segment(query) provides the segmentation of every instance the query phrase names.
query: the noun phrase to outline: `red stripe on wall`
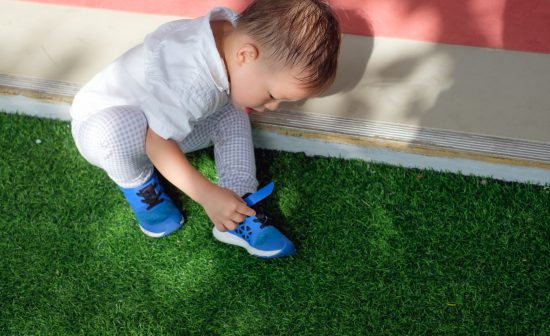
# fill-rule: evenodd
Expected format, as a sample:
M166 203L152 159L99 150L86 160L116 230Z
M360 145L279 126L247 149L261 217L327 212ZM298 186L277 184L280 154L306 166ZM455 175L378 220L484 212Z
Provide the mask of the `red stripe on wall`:
M329 0L337 12L344 32L359 35L392 37L423 41L544 53L550 53L550 0L372 0ZM36 2L89 7L155 14L194 17L203 15L211 8L217 6L225 6L240 12L251 0L206 0L202 1L178 0L29 0Z

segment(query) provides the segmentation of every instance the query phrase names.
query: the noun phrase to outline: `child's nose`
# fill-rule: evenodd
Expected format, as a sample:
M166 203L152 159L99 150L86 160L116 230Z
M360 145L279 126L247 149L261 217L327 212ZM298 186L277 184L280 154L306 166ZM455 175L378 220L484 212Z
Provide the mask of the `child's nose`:
M271 111L275 110L279 106L279 102L275 101L273 101L271 102L264 105L264 106Z

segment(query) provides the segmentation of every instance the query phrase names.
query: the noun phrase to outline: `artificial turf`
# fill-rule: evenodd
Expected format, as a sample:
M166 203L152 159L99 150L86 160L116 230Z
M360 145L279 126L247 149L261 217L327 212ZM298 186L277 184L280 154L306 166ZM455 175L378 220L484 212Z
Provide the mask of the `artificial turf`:
M75 150L68 123L0 113L0 335L13 335L327 335L550 335L550 188L423 170L415 170L357 161L305 156L301 154L256 150L259 179L262 185L273 180L277 186L267 205L282 223L282 228L298 245L296 256L278 260L262 260L250 256L244 250L217 242L211 235L211 225L203 209L182 194L178 194L189 220L183 229L161 240L143 236L122 194L103 172L87 163ZM211 151L207 150L190 155L193 164L211 179L216 180Z

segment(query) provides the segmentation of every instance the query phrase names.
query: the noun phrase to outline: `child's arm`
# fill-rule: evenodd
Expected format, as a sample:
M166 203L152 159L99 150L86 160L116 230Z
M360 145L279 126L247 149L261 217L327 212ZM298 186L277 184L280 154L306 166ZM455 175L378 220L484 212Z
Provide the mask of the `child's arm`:
M256 215L254 210L248 207L240 197L230 190L225 188L220 187L212 183L207 179L191 165L174 140L165 140L150 129L148 129L146 140L146 151L149 158L153 164L164 177L191 198L202 205L209 217L217 228L221 231L231 230L235 229L237 224L243 221L248 216Z

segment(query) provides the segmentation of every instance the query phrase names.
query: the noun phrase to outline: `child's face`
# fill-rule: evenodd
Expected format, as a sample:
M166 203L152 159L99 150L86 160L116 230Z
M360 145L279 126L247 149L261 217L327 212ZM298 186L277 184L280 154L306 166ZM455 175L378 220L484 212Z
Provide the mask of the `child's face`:
M254 111L263 112L266 110L275 110L281 102L302 100L311 96L311 90L303 88L300 83L293 75L293 70L276 70L268 65L267 62L260 58L254 58L235 63L233 66L228 68L230 77L231 96L234 106L249 114Z

